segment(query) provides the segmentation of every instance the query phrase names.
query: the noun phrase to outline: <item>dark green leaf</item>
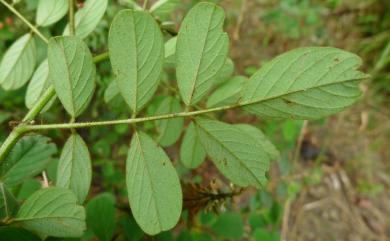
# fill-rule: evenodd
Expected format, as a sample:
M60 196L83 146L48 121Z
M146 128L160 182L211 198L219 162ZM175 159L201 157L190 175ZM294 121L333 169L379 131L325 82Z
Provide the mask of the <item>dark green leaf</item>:
M0 220L14 216L17 210L19 205L13 194L11 193L3 183L0 183Z
M21 228L8 226L3 226L5 227L0 227L0 241L41 241L41 239L39 237L32 233L26 230Z

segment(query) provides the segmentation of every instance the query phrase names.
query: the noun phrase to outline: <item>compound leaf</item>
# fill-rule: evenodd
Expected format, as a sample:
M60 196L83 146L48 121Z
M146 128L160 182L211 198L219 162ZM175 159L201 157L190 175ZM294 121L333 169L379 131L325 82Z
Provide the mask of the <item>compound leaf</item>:
M91 160L87 145L83 140L78 134L72 134L68 139L65 144L60 157L57 169L58 177L57 175L56 186L68 188L74 192L77 197L79 203L83 203L89 191L91 183L92 171L91 164Z
M188 168L195 168L199 166L205 159L206 155L206 153L203 147L196 131L195 126L193 122L190 122L190 123L187 128L181 144L180 151L180 159L183 164Z
M75 17L75 35L82 39L86 38L97 26L102 18L107 8L108 0L87 0L82 8L76 12ZM63 35L69 35L69 26L66 26Z
M35 40L31 34L25 34L13 43L9 49L6 52L0 64L0 84L3 89L8 90L12 90L17 89L21 87L28 81L32 74L34 70L36 63L36 55L37 57Z
M203 146L205 148L206 152L221 172L234 183L240 186L246 186L251 185L259 188L264 186L266 182L266 178L265 175L269 167L269 158L256 136L256 134L249 135L236 126L217 121L198 118L200 119L196 119L196 129Z
M27 136L19 140L5 160L0 165L0 182L2 182L8 186L12 186L16 185L20 183L24 180L28 178L33 177L45 169L49 163L52 159L52 155L56 153L57 151L55 144L51 143L49 138L41 136Z
M130 147L126 164L126 181L130 206L135 219L141 228L148 234L153 235L170 229L176 225L180 217L182 206L182 196L180 182L174 167L166 154L149 136L142 132L138 132L134 134Z
M191 9L183 21L177 37L176 62L176 72L179 89L182 98L186 105L194 105L202 99L213 85L216 77L218 73L225 63L228 54L229 40L227 34L223 32L223 22L225 17L222 9L215 4L207 3L200 3Z
M50 40L48 49L49 77L56 91L57 95L67 112L73 117L79 116L88 105L93 95L95 87L96 68L93 62L92 56L86 44L76 37L67 36L63 37L55 37Z
M180 137L182 129L185 121L181 118L170 118L172 119L162 120L156 121L156 127L158 134L158 141L161 146L166 147L173 145ZM155 113L156 115L160 115L172 113L177 113L183 110L179 101L175 97L168 96L160 103Z
M138 112L153 96L158 86L163 65L164 51L164 46L162 34L157 24L153 18L149 13L143 11L123 10L114 18L109 35L109 50L110 58L116 82L123 97L133 112Z
M68 0L39 0L38 6L37 9L36 21L37 25L44 27L52 24L64 17L67 12L69 6L68 4Z
M32 194L23 204L20 208L15 220L18 223L23 227L29 230L45 235L57 237L80 237L86 228L85 219L85 211L83 207L76 204L77 200L73 193L68 189L56 187L47 188L41 189Z
M308 47L293 50L279 56L266 64L250 78L249 82L244 89L240 104L246 105L246 110L261 117L276 118L315 119L324 117L338 112L353 104L358 99L361 94L358 84L363 79L367 78L367 75L357 70L362 62L360 58L353 54L339 49L327 47Z

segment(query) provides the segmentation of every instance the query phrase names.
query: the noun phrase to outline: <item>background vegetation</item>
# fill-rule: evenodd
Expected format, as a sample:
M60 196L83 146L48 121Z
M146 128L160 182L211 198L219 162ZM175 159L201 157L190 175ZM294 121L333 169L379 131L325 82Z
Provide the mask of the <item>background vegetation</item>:
M373 77L363 83L364 98L351 109L329 118L313 122L301 121L264 121L232 110L222 114L219 118L231 123L250 123L262 128L268 137L272 139L281 153L280 159L272 163L268 186L260 192L250 188L239 189L229 184L208 160L195 170L186 169L179 161L179 145L168 147L167 152L173 161L183 181L184 196L200 200L195 203L185 203L186 210L180 223L174 230L150 238L141 231L132 217L127 202L124 178L124 165L131 133L126 125L83 130L79 132L89 145L93 163L93 187L87 199L87 217L88 231L81 240L178 240L182 241L237 240L269 241L274 240L390 240L390 183L389 148L390 112L389 108L390 76L390 2L386 0L221 0L216 2L224 8L227 15L225 27L231 39L231 57L236 68L227 71L226 79L234 75L249 76L262 65L275 56L288 50L302 46L334 46L356 53L363 58L366 71ZM120 99L111 97L105 91L112 80L110 62L99 63L97 70L100 76L97 82L97 88L91 106L78 120L128 118L127 108ZM16 91L0 91L0 142L8 135L15 121L21 120L26 112L25 99L26 86ZM106 51L108 28L115 14L121 9L132 6L130 0L110 1L105 16L96 29L86 40L93 53L98 54ZM0 4L0 56L19 37L30 30L24 24ZM176 11L164 19L166 31L175 34L184 15L197 1L187 0L180 4ZM53 123L68 119L58 102L51 109L36 120ZM27 180L17 191L17 198L23 200L42 185L42 177ZM21 0L15 5L28 19L34 19L38 0ZM68 136L68 131L53 130L47 133L58 147L63 146ZM60 35L67 22L65 18L49 29L43 29L46 36ZM49 181L55 180L58 152L47 170ZM44 59L46 46L37 38L39 63ZM146 112L155 113L160 100L156 98ZM158 91L159 95L176 93L173 89L161 87ZM144 126L157 136L158 131L153 123ZM200 189L206 193L205 197L198 195ZM79 1L78 7L83 8L83 2Z

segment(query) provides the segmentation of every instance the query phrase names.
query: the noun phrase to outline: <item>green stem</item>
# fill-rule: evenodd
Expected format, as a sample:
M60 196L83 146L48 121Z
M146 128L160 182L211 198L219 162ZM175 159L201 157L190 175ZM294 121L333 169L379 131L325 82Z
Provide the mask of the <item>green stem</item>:
M68 129L89 128L94 127L112 125L127 124L131 124L152 121L175 118L181 118L197 116L209 113L231 109L243 106L237 103L236 105L232 105L219 107L208 109L189 112L182 112L163 115L147 117L116 120L104 121L90 122L68 123L54 124L38 125L26 124L22 125L16 128L19 132L24 133L34 131L48 130L55 129Z
M19 18L38 36L46 43L48 43L48 39L31 23L20 13L11 5L9 4L4 0L0 0L1 3L5 6Z
M68 0L69 4L69 11L68 15L69 21L69 32L71 36L75 35L75 28L74 11L74 0Z
M34 105L29 111L23 119L23 123L14 129L2 144L0 147L0 162L4 160L17 141L22 135L23 133L19 131L20 127L25 126L27 122L34 120L34 119L41 111L45 106L55 95L55 91L53 87L54 86L50 86L44 93L42 96ZM103 53L103 54L95 56L94 59L94 63L98 63L109 58L107 53Z

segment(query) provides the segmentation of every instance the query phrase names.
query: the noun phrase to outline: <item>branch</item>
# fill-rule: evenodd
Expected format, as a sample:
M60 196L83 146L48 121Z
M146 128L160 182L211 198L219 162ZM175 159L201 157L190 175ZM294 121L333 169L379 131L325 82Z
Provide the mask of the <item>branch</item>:
M9 4L4 0L0 0L1 3L5 6L12 12L20 19L38 36L47 44L48 43L48 39L31 23L19 12L11 5Z

